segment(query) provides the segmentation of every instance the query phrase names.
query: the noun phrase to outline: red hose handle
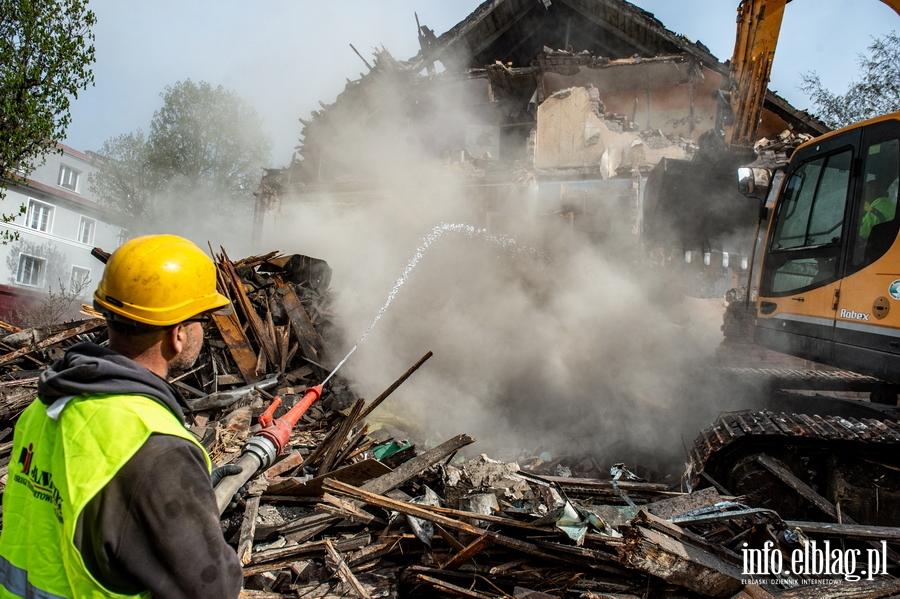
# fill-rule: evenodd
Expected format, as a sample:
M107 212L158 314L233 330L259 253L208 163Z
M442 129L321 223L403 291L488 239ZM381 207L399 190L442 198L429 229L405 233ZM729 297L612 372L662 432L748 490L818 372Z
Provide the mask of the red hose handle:
M279 455L290 438L291 431L309 408L321 395L323 387L319 385L308 389L302 399L283 416L272 422L270 411L274 413L275 402L259 419L262 423L262 416L268 415L269 424L265 426L257 435L271 439Z
M272 425L273 418L274 413L277 408L282 402L281 398L276 396L268 408L259 417L259 424L264 428Z
M323 389L322 385L318 385L307 390L303 398L283 416L279 420L284 420L293 428L315 401L320 398Z

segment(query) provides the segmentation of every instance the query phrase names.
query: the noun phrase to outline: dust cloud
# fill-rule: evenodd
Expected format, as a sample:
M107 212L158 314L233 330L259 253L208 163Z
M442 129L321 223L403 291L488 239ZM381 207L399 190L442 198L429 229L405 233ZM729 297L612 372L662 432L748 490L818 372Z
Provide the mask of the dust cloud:
M504 208L499 215L481 185L463 184L462 165L436 150L466 121L466 99L449 88L422 101L399 96L404 85L387 84L368 91L366 110L333 113L328 137L317 137L337 187L356 184L356 193L318 192L287 197L260 245L245 254L277 250L325 259L333 269L334 312L342 330L329 366L337 364L371 324L409 262L434 228L450 224L427 248L377 325L340 370L361 396L373 399L429 350L435 355L375 413L381 422L420 441L440 442L462 432L479 439L471 450L509 459L538 454L592 456L603 467L622 460L628 464L684 463L683 438L687 443L723 409L715 392L702 402L684 387L694 369L713 354L720 338L722 300L703 301L685 297L667 269L640 266L634 255L620 247L627 235L612 234L604 243L578 230L564 214L536 214L527 207L532 187L515 182L489 190ZM249 239L249 222L218 231L233 258ZM509 235L502 244L489 235Z
M361 395L371 400L430 349L435 355L380 408L382 421L420 440L440 441L462 432L479 439L473 450L511 458L541 453L589 455L605 466L617 461L684 461L682 435L689 443L701 427L708 425L722 407L692 405L695 396L684 392L685 377L714 351L720 339L721 301L704 302L680 295L678 283L615 258L617 252L573 231L563 217L514 219L505 229L470 234L449 228L427 248L379 322L340 371ZM335 365L371 324L403 271L425 239L440 223L461 223L482 228L486 220L483 207L469 189L452 184L443 168L419 159L386 165L384 152L379 157L380 184L373 186L366 200L348 207L343 197L318 197L319 202L286 201L262 249L301 253L326 260L333 269L334 309L342 328L341 352L331 359ZM509 234L516 244L491 242L487 234Z

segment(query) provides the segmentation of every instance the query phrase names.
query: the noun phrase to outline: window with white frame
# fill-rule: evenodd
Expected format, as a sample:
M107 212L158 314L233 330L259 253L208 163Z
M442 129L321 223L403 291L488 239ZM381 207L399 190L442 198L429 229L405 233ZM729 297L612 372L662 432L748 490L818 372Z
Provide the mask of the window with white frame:
M38 287L42 285L46 262L44 259L20 253L16 278L17 283L23 285Z
M119 232L117 238L117 247L122 245L129 240L130 236L129 235L129 230L122 228Z
M80 172L66 165L61 165L60 169L59 184L60 186L71 190L77 192L80 178Z
M72 266L70 281L70 290L75 289L84 289L90 281L91 269L77 266Z
M52 222L53 206L33 199L29 201L26 216L26 226L39 231L49 232L51 227Z
M78 241L84 244L93 244L94 234L96 224L96 220L83 216L82 216L80 220L78 236Z

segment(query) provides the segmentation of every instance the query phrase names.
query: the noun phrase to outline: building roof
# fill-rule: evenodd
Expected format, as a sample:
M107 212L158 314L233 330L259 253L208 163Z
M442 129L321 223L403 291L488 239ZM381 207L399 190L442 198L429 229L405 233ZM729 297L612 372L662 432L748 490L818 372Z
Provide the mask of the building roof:
M436 47L420 61L441 60L449 70L478 67L498 61L519 66L527 65L546 47L565 50L571 48L578 52L586 50L594 55L617 59L637 55L646 57L682 53L691 54L708 66L727 72L727 68L705 47L667 29L650 13L624 0L555 0L551 1L521 0L487 0L465 19L438 38Z

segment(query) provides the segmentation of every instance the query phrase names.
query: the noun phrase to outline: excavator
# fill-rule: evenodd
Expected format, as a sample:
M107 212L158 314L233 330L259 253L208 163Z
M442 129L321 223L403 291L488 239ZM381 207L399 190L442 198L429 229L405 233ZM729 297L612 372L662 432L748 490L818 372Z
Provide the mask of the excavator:
M741 495L753 507L774 509L785 519L900 526L900 409L896 408L900 378L900 218L896 211L900 173L900 111L858 123L815 138L794 148L786 164L745 166L738 169L738 190L756 201L765 233L759 266L753 334L756 345L840 369L799 374L809 385L771 385L765 390L764 410L724 413L694 441L685 478L690 489L713 485L731 495ZM730 113L723 119L722 142L741 149L753 143L786 0L743 0L738 11L738 31L732 67L732 83L724 98ZM851 377L871 387L870 401L838 398L840 394L823 395L814 390L828 390L828 381L844 381ZM900 0L883 0L900 15Z

